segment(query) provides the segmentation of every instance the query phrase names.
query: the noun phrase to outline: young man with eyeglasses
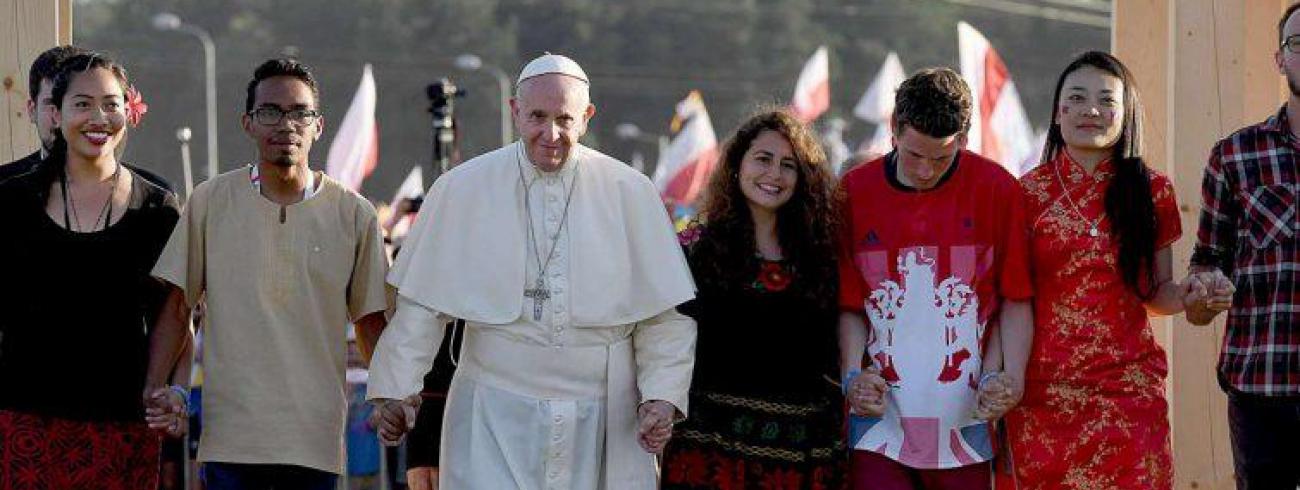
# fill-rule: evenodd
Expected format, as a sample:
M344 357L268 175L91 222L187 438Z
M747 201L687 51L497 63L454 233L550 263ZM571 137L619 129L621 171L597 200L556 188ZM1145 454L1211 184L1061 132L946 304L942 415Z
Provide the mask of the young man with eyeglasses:
M1191 272L1209 289L1236 291L1226 322L1225 337L1217 368L1220 385L1228 393L1230 427L1237 486L1241 489L1294 489L1300 485L1300 471L1294 442L1300 435L1300 297L1295 286L1300 279L1300 222L1296 203L1300 174L1300 131L1295 124L1300 118L1300 14L1300 3L1289 7L1279 22L1279 46L1274 56L1280 73L1285 76L1291 93L1286 103L1266 121L1242 129L1220 141L1211 151L1202 184L1202 210ZM1219 313L1198 303L1188 307L1187 316L1191 323L1205 326Z
M217 176L197 187L152 274L174 286L152 339L148 386L159 389L168 372L167 353L177 352L187 334L188 308L206 296L204 359L203 430L199 453L208 489L334 489L344 466L346 328L355 322L363 354L368 357L382 327L388 303L384 284L387 262L375 209L367 200L308 165L309 151L324 129L316 81L304 64L279 58L259 65L249 86L242 128L257 146L259 162ZM168 413L176 400L150 398L154 413ZM172 396L164 387L159 397Z

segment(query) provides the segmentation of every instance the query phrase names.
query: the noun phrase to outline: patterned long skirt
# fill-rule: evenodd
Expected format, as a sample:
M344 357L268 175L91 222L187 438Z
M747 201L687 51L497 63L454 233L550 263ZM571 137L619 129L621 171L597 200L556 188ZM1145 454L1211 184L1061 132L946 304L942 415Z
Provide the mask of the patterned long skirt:
M842 422L843 400L830 399L798 404L784 403L711 392L691 392L691 417L675 428L674 435L665 451L661 477L663 489L688 490L716 489L721 490L759 489L782 490L839 490L845 488L847 464Z
M127 490L156 490L158 481L160 436L149 430L143 422L84 422L9 411L0 411L0 490L69 490L78 489Z

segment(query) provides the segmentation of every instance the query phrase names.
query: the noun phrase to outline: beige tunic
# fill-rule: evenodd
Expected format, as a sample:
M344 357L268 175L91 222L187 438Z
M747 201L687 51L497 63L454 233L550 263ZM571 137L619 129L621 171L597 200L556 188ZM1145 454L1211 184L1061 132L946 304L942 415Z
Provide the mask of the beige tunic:
M317 195L283 209L254 191L247 167L221 175L197 187L152 274L183 289L190 305L206 294L206 314L203 350L205 380L203 403L204 426L198 460L237 463L298 465L336 473L344 471L344 456L346 329L349 322L387 307L384 280L387 265L375 211L368 201L323 175Z

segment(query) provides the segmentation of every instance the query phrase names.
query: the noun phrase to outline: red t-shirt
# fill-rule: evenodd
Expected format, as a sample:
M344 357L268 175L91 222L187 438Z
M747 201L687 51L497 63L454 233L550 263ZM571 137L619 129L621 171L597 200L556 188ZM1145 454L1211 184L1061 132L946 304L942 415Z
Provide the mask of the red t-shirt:
M992 453L986 425L971 418L980 374L986 328L1004 299L1027 300L1033 296L1028 259L1028 233L1023 195L1015 178L995 162L964 150L936 188L923 191L906 188L893 174L892 154L848 172L841 183L847 198L840 272L840 308L864 314L869 324L867 354L892 386L885 418L856 421L851 441L855 448L877 452L916 468L950 468L990 460Z

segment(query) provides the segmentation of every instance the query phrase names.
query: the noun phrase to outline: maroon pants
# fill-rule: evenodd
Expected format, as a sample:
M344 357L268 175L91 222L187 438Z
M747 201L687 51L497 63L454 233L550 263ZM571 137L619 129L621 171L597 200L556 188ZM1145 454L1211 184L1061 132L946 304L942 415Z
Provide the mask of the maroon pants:
M38 415L0 410L0 490L62 490L85 489L120 490L156 490L158 481L160 436L148 429L144 422L85 422Z
M989 463L982 463L950 469L917 469L906 466L878 453L862 450L853 450L851 462L851 480L853 490L989 490L991 486L991 470Z

